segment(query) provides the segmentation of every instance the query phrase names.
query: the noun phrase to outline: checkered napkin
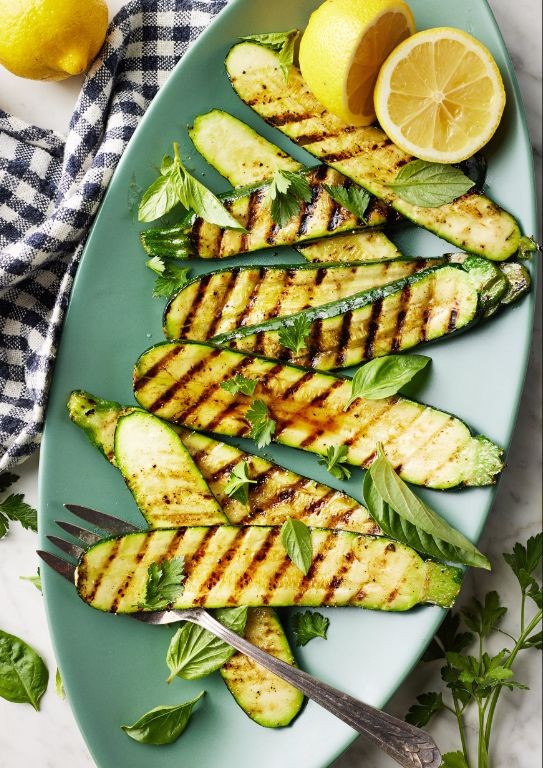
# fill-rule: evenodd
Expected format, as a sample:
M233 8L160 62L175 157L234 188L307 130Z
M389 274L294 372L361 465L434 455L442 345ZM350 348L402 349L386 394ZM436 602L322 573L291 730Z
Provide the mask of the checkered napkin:
M73 280L89 228L118 161L144 112L175 64L228 0L135 0L127 4L111 22L105 46L86 78L66 137L28 124L0 110L0 471L25 459L39 446L49 383L56 347Z

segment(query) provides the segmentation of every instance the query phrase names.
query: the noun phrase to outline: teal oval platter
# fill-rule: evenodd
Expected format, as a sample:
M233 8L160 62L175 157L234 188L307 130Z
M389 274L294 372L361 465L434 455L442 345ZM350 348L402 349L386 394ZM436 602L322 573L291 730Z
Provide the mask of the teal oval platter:
M62 505L67 501L92 507L144 526L143 519L116 469L109 465L69 420L65 404L72 389L81 389L123 403L134 403L131 385L133 363L143 350L162 340L161 317L165 301L152 298L153 277L138 239L141 226L133 222L127 199L133 177L144 189L155 176L162 157L178 140L185 165L217 193L228 185L195 151L186 132L195 116L216 107L233 113L302 161L310 158L241 103L231 88L224 69L225 54L240 36L305 26L310 13L321 3L315 0L232 0L177 66L138 127L117 168L90 235L75 282L63 332L49 400L40 467L40 547L51 548L45 536L60 533L53 520L71 518ZM357 734L311 701L288 729L268 730L253 723L234 702L218 674L199 681L175 680L167 686L166 650L175 628L144 626L128 618L101 614L84 605L71 585L45 566L42 571L49 626L69 702L98 768L177 768L181 765L202 768L248 768L258 762L259 768L321 768L332 763ZM526 369L535 299L534 294L471 331L423 349L433 360L430 375L410 395L453 413L506 448L510 443ZM373 705L383 707L419 658L445 613L430 605L401 615L350 609L327 609L330 625L327 642L318 639L296 652L300 665L310 673ZM531 149L517 83L503 40L485 0L411 0L418 28L455 25L473 34L491 49L504 78L508 101L501 127L487 148L489 196L517 216L526 235L537 231ZM187 701L203 690L208 691L178 743L164 747L145 746L132 741L120 728L152 708ZM495 489L481 488L451 492L421 491L425 499L474 541L478 538L492 505ZM343 487L307 453L271 445L267 450L277 462L328 484ZM452 246L421 230L407 228L395 239L406 255L438 256ZM236 263L300 262L298 253L286 249L238 259ZM355 470L346 490L361 499L362 472ZM216 262L189 263L193 275L216 268Z

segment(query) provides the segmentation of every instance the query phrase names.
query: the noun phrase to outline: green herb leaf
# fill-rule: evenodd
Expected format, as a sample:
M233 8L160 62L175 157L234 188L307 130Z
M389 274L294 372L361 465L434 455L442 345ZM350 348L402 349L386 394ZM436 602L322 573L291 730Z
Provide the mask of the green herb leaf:
M249 500L249 484L256 484L257 480L251 480L247 473L248 469L248 465L247 461L240 461L233 469L227 482L224 487L224 491L229 497L237 500L242 504L247 505Z
M310 529L302 521L290 518L283 525L281 529L281 540L290 559L306 576L312 563L313 553L311 534Z
M310 186L307 178L303 173L278 170L273 175L268 194L272 201L271 212L273 221L280 227L285 227L292 217L298 214L302 202L310 202L312 194Z
M534 582L533 575L536 570L540 568L543 557L543 535L539 532L536 536L529 538L525 546L519 543L515 544L512 553L503 553L503 558L512 570L518 580L522 590L524 591Z
M442 755L442 762L440 768L469 768L469 767L461 750L456 752L450 752Z
M283 347L290 349L297 355L306 347L306 342L311 330L311 325L309 320L305 314L299 314L290 319L286 319L279 330L278 335L279 341Z
M190 622L184 622L173 636L168 649L166 661L171 674L166 682L170 683L176 675L184 679L197 679L208 675L222 667L232 656L237 651L228 644L218 638L210 632ZM244 606L230 609L221 609L215 612L215 617L223 624L238 634L242 636L245 630L248 609Z
M358 218L361 222L366 223L365 214L371 199L370 193L360 187L352 186L348 188L341 186L335 186L323 185L323 187L333 200Z
M32 576L20 576L19 579L28 581L34 585L42 593L42 585L40 571L38 567L36 575Z
M148 576L146 588L145 609L155 611L162 610L174 602L184 590L183 582L185 578L184 569L184 557L178 557L170 560L165 560L160 563L152 563L148 569Z
M163 297L170 298L175 293L179 292L188 282L189 268L183 268L179 267L173 263L169 262L165 264L163 261L164 269L157 276L153 291L153 297L158 298ZM150 266L149 261L146 266Z
M370 513L382 528L385 533L424 554L458 563L490 569L489 561L465 536L451 526L416 496L397 474L383 452L379 444L377 458L366 473L364 480L364 497Z
M6 471L0 474L0 493L5 491L9 487L19 479L19 476L12 473Z
M434 715L443 710L445 706L443 700L442 693L428 692L417 697L417 704L412 705L405 717L405 720L412 725L422 728L428 724Z
M290 72L294 62L295 46L301 32L295 28L286 32L276 33L268 33L246 36L239 39L255 43L271 49L279 53L279 63L288 83Z
M535 648L539 650L543 649L543 633L540 631L526 639L522 645L522 649Z
M270 443L276 428L276 422L270 418L267 405L262 400L255 400L245 415L251 426L250 436L256 443L259 448L264 447Z
M317 637L327 639L327 632L329 625L329 619L317 612L306 611L303 613L295 613L292 618L291 623L296 646L304 646L311 640Z
M240 374L236 374L236 375L220 383L220 387L233 395L234 395L240 392L245 395L252 396L256 388L258 381L248 378L247 378Z
M531 258L531 254L540 250L541 250L541 246L538 244L534 238L526 236L522 236L519 241L518 256L521 259L527 259Z
M149 222L160 218L170 211L179 201L176 188L173 184L169 176L160 175L148 188L143 194L141 198L138 210L138 220L141 222Z
M23 494L11 494L0 503L0 539L7 531L9 524L5 521L17 521L25 528L37 532L37 511L25 502ZM2 526L2 517L5 523Z
M48 682L48 671L44 662L34 649L19 638L0 630L0 697L16 703L30 703L38 712L40 700L46 690Z
M326 467L327 471L339 480L348 480L351 476L351 470L341 464L347 459L348 453L348 448L344 445L336 445L327 447L326 456L318 459L318 464Z
M432 359L426 356L414 354L409 355L390 355L374 359L359 368L352 379L352 392L351 397L344 410L348 408L355 399L360 398L372 400L380 400L396 394L400 389L412 380L417 373L427 366Z
M66 699L66 695L61 675L60 670L57 666L55 677L55 691L58 697L62 700Z
M478 599L473 598L470 604L462 610L462 615L465 623L468 628L483 638L487 637L497 626L507 611L507 609L501 605L500 598L497 592L491 591L485 597L484 605Z
M160 745L171 744L179 738L186 728L191 717L195 705L206 693L202 692L193 700L179 705L158 707L145 714L130 726L121 726L127 735L136 741L145 744Z
M438 207L452 202L466 193L476 184L455 166L428 162L421 160L414 160L403 166L398 173L394 181L386 185L393 189L400 198L413 205L423 207Z
M445 659L447 652L451 651L460 653L472 643L474 639L473 634L468 632L459 632L460 622L460 617L458 613L448 612L437 633L423 656L423 660L427 662L434 661L440 659Z

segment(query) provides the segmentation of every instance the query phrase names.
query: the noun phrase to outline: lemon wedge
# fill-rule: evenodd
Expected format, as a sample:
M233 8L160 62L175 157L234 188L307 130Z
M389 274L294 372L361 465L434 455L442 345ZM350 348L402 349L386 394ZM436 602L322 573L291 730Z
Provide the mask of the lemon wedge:
M414 18L407 4L401 0L326 0L311 16L301 41L299 54L300 68L305 81L319 102L331 112L351 125L368 125L375 121L373 93L376 80L380 67L391 51L402 41L415 31Z
M442 27L421 31L400 44L385 61L378 76L374 96L375 110L382 128L393 142L406 152L424 160L442 163L457 163L470 157L490 140L498 127L505 105L505 91L498 67L488 49L471 35L459 29Z

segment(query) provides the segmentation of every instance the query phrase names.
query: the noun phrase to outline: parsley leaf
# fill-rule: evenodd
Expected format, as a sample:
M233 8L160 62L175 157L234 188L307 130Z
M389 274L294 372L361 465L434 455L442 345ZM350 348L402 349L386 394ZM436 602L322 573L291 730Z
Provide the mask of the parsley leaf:
M465 625L471 630L482 638L487 637L498 624L506 613L507 609L501 605L499 596L497 592L491 591L485 597L484 604L474 597L471 602L462 612Z
M312 639L319 637L327 640L327 632L329 625L329 619L317 612L312 612L308 610L303 613L298 613L294 614L291 621L295 644L298 646L304 646Z
M160 563L151 563L148 569L148 574L144 607L147 610L156 611L164 609L175 601L183 591L183 582L185 578L184 569L184 557L179 557L169 560L165 560Z
M412 725L422 728L428 724L434 715L441 711L445 707L441 693L432 692L428 692L417 697L417 704L412 705L405 717L405 720Z
M4 537L7 533L9 528L9 522L19 522L26 529L37 531L37 511L25 502L23 494L11 494L0 502L0 539Z
M473 641L474 635L468 632L459 632L460 622L460 614L449 612L446 616L432 642L423 656L423 660L427 662L446 658L446 653L450 651L459 653L469 646Z
M326 456L318 459L318 464L326 467L327 471L339 480L348 480L351 476L351 470L341 464L347 459L348 453L348 448L344 445L336 445L327 447Z
M279 330L278 335L279 341L283 347L290 349L297 355L306 347L306 341L311 329L311 324L308 318L305 314L299 314L291 319L287 319Z
M392 354L372 360L359 368L353 377L352 384L351 397L343 410L347 410L354 400L361 398L373 400L383 399L395 394L408 383L430 362L431 358L416 354L396 355Z
M475 183L470 179L459 169L454 166L418 160L413 160L402 167L398 173L394 181L388 184L400 198L413 205L421 207L438 207L454 201L474 187Z
M240 392L245 395L249 396L253 395L257 385L258 381L245 377L240 374L236 374L236 375L220 383L220 387L233 395L234 395Z
M255 43L261 45L279 53L279 62L285 78L288 82L292 65L293 67L296 43L301 33L298 29L293 29L286 32L274 33L266 33L247 36L240 38L242 40Z
M162 745L171 744L179 738L186 728L191 717L194 706L205 695L204 690L195 699L178 705L157 707L144 714L131 726L126 725L121 727L129 737L142 744Z
M249 484L256 484L257 480L251 480L247 473L248 469L248 465L247 461L240 461L233 469L227 482L224 487L224 491L229 497L237 500L247 506L249 499Z
M441 768L469 768L469 767L463 754L460 750L456 752L450 752L442 755L442 759Z
M267 405L262 400L255 400L246 414L247 419L251 425L250 437L255 440L257 447L262 448L270 443L276 428L276 422L270 417Z
M272 202L271 211L273 221L280 227L286 226L290 219L298 213L302 202L310 202L312 195L310 185L306 176L302 173L283 170L277 170L273 175L268 194Z
M165 297L169 298L172 294L176 293L184 287L188 281L189 268L181 267L170 261L165 261L157 256L155 256L146 262L147 267L157 274L153 294L155 298Z
M291 518L287 518L281 529L281 540L290 559L306 576L312 563L313 553L313 549L310 529L302 521Z
M335 186L323 185L323 187L333 200L358 218L361 222L366 223L365 214L371 199L371 195L365 190L359 187L353 186L347 188L343 186Z
M0 493L5 491L9 487L19 479L19 476L9 472L4 472L0 474Z

